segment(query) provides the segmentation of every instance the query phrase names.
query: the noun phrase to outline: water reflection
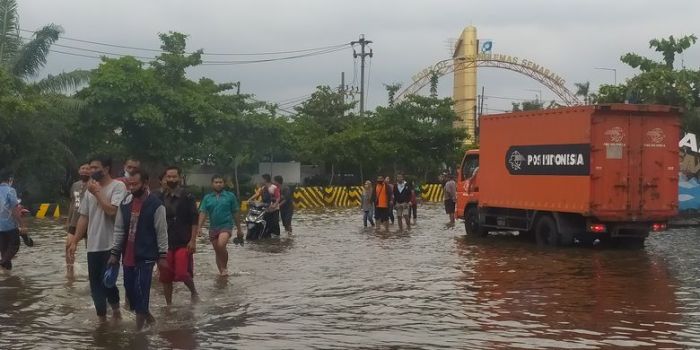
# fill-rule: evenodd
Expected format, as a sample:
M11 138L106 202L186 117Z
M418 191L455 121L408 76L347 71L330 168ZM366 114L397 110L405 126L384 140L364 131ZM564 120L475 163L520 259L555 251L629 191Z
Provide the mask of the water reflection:
M492 237L475 243L460 237L455 242L462 264L460 268L462 275L458 285L465 292L464 307L468 314L476 320L480 330L489 334L483 339L485 347L500 346L529 346L566 347L611 346L656 347L679 340L673 338L682 328L680 315L675 296L677 282L670 275L664 260L644 250L607 250L577 249L539 250L527 243L502 237Z

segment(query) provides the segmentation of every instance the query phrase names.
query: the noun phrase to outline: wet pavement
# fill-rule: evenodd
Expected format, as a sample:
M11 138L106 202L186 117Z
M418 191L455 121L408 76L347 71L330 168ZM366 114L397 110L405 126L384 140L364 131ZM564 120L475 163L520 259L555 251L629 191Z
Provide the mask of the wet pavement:
M229 247L231 277L218 279L212 249L204 239L200 240L195 267L195 279L203 300L191 306L185 286L177 285L172 308L166 308L159 285L155 280L150 305L158 323L150 332L135 334L133 315L125 311L122 322L98 326L89 295L84 245L79 248L75 281L66 280L63 252L64 235L60 225L49 220L33 221L35 248L22 247L11 274L0 274L0 349L109 348L133 349L150 348L212 349L217 348L451 348L474 349L511 348L595 349L632 348L700 348L700 242L697 229L675 230L651 236L643 250L588 248L548 249L511 237L465 238L463 227L445 228L446 217L436 205L419 208L419 225L408 233L378 233L361 228L361 213L357 210L297 213L294 236L270 241Z

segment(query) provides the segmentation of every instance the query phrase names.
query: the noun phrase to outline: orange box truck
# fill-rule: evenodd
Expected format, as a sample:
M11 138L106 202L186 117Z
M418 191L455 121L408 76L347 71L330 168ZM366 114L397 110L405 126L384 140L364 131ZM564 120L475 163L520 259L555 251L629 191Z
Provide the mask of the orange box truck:
M669 219L678 214L679 140L680 129L678 109L670 106L622 104L612 104L520 112L483 116L480 121L480 149L466 152L458 174L456 216L464 219L467 234L484 235L491 231L518 231L524 235L533 235L539 244L568 245L578 240L599 238L624 239L643 244L650 231L663 231Z

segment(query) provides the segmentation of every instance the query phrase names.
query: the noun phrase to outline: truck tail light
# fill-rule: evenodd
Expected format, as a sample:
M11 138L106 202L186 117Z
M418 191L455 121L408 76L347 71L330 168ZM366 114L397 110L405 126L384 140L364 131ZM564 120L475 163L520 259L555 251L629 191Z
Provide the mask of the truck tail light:
M607 229L606 225L602 224L592 224L590 225L589 226L589 231L595 233L603 233L607 231Z
M653 232L659 232L664 231L667 229L667 225L664 223L653 223L651 228Z

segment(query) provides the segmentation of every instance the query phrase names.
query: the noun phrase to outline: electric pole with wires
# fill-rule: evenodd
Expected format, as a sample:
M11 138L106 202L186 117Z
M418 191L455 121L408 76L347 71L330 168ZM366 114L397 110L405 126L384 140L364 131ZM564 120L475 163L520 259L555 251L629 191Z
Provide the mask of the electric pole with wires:
M351 44L353 47L353 57L355 58L359 57L361 58L360 99L360 115L364 115L365 103L365 85L364 81L365 73L365 58L368 56L373 58L373 52L371 47L367 53L365 47L373 42L365 39L364 34L361 34L358 41L352 41ZM361 50L359 54L355 51L355 45L360 44Z

